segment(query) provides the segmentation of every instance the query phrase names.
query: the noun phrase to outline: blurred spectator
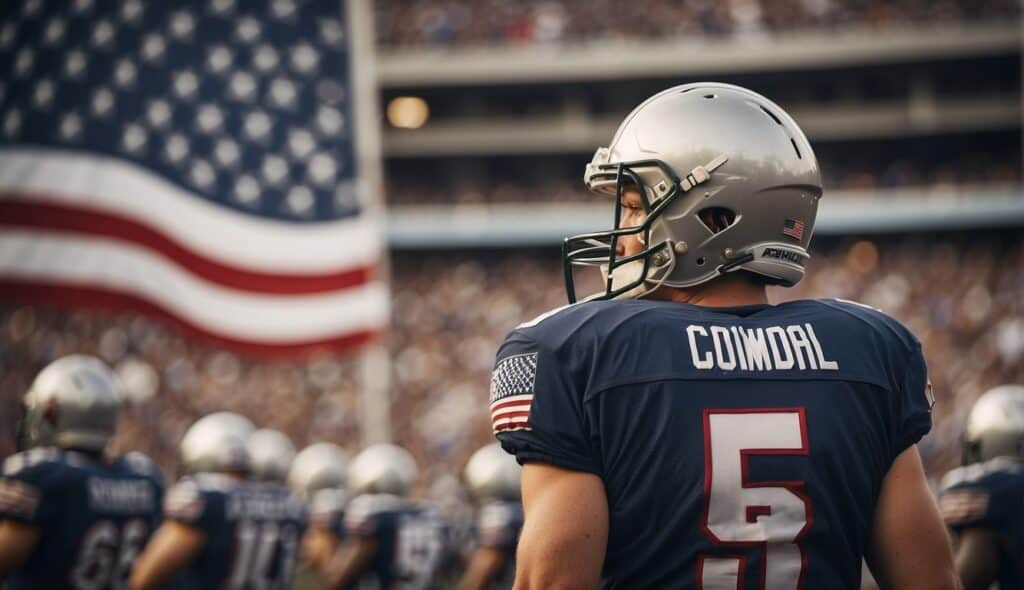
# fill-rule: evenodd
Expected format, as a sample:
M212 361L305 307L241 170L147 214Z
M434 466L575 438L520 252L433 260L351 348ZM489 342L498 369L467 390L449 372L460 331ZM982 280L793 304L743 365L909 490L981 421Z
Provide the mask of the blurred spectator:
M75 352L97 354L115 366L129 398L115 446L120 450L137 449L153 456L170 475L175 471L177 442L187 425L200 414L220 409L239 411L261 426L286 431L299 447L316 440L333 440L353 450L358 443L356 361L323 356L304 362L259 362L187 340L162 323L138 316L0 305L0 456L10 453L17 402L36 371L57 356ZM906 323L922 340L937 398L933 432L920 447L930 473L936 477L958 461L961 423L975 398L994 384L1024 383L1024 242L1014 235L960 235L823 242L813 253L808 278L794 289L772 289L774 301L803 297L842 297L877 306ZM393 366L393 421L395 440L412 451L431 480L458 475L469 454L491 438L486 401L493 358L498 344L512 327L565 302L558 254L547 251L522 252L400 253L393 254L393 323L390 338Z
M690 35L719 36L748 36L766 33L783 33L806 29L834 29L858 27L876 29L987 20L1018 19L1019 7L1015 0L896 0L889 2L854 2L835 0L734 0L728 3L705 0L637 0L625 3L608 0L525 0L518 2L503 2L496 0L379 0L376 4L378 37L381 45L388 47L474 45L511 45L592 40L611 37L646 39Z

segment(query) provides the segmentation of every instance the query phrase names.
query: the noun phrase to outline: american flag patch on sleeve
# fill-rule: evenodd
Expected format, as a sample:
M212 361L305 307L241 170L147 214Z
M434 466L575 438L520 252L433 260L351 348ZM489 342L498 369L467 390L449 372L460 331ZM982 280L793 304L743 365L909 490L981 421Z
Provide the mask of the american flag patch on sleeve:
M0 480L0 513L27 519L31 519L34 515L39 503L40 493L37 488L29 484L17 480L4 478Z
M529 421L537 369L538 353L527 353L507 357L499 361L492 374L490 393L490 406L493 434L519 430L530 430Z

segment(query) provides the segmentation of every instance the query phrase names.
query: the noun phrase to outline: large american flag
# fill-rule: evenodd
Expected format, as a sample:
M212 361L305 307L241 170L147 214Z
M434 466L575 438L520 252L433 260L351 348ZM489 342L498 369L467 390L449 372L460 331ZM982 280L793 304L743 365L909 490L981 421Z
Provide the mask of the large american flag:
M317 349L347 347L367 341L384 326L388 316L387 290L374 274L384 246L377 209L357 170L351 56L344 1L222 0L146 3L141 0L18 0L0 10L0 298L36 304L109 307L158 315L220 344L257 353L304 353Z

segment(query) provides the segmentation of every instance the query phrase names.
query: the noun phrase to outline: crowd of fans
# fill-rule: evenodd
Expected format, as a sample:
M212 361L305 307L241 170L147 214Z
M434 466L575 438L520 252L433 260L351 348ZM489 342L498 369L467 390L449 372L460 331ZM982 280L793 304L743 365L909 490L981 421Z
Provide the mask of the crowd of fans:
M128 401L115 450L138 449L154 457L170 475L176 471L176 446L187 424L202 414L222 408L244 413L260 424L287 432L299 446L318 440L334 440L354 450L359 445L357 361L324 355L301 362L258 361L183 338L173 327L143 317L94 311L66 311L6 304L0 307L0 417L0 457L11 453L18 402L37 370L58 356L76 352L95 354L112 364L122 380ZM907 324L923 341L937 398L934 432L923 443L922 452L933 477L956 463L962 420L975 398L988 388L1001 383L1024 383L1024 247L1019 237L968 235L912 237L823 243L812 258L808 278L794 289L773 289L772 300L824 296L854 299L882 308ZM393 257L393 325L388 338L392 361L392 420L396 441L414 452L427 474L425 482L450 482L471 452L490 439L486 400L494 352L509 328L565 301L558 255L552 251L523 252L399 253Z
M639 0L626 3L609 0L526 0L518 2L504 2L496 0L384 0L375 3L379 43L387 47L476 45L526 45L618 37L644 39L678 36L705 36L714 37L754 35L809 29L831 30L852 27L876 29L981 20L1016 19L1020 11L1015 0L896 0L892 2L823 0Z
M898 158L879 163L851 158L822 157L823 181L827 194L834 195L837 190L866 190L904 188L922 189L926 192L946 197L953 193L967 193L966 189L1018 187L1021 183L1021 162L1019 151L1010 150L1001 154L980 153L963 156L954 161L923 164L910 160ZM592 200L593 196L587 192L581 179L583 166L581 162L579 180L554 180L532 184L520 182L456 183L413 181L393 180L386 193L388 205L454 204L461 205L497 204L530 202L566 203Z

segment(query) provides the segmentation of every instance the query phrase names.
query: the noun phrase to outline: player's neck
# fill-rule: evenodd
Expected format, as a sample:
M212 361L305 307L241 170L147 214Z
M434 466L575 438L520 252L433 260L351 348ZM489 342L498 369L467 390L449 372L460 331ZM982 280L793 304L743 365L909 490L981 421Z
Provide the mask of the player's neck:
M707 307L732 307L748 305L768 304L767 294L764 285L752 280L746 276L737 273L720 277L698 286L687 288L675 288L663 286L649 295L649 299L672 301Z

